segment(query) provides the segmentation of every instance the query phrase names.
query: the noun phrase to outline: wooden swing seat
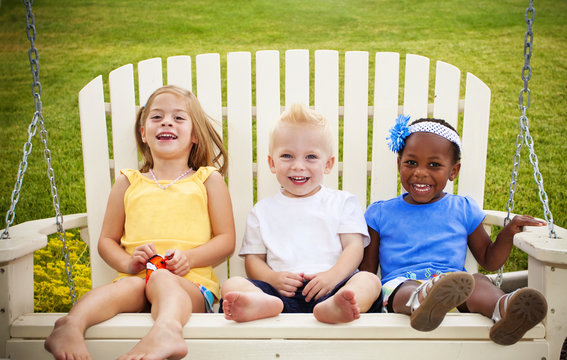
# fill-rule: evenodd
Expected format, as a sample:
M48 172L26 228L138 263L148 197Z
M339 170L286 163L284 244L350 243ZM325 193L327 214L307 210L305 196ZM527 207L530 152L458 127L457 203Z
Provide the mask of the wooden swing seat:
M385 146L386 133L400 112L415 118L430 116L446 119L461 129L463 148L462 167L456 193L473 197L479 204L483 204L490 104L490 89L471 73L466 75L465 96L460 98L461 78L460 69L440 61L436 61L433 97L429 96L430 60L422 56L406 54L403 87L399 83L400 56L396 53L375 53L373 76L369 76L369 52L356 51L340 54L336 51L320 50L314 52L314 81L310 74L310 53L306 50L285 51L283 80L280 86L280 52L260 51L255 54L255 68L249 52L227 53L225 66L219 54L202 54L195 57L195 70L189 56L168 57L166 83L179 85L194 91L208 114L225 125L224 132L231 163L227 177L236 221L237 242L235 255L215 269L221 281L228 279L228 263L231 275L245 276L243 262L238 255L246 217L255 200L275 193L279 187L267 166L267 133L284 108L295 102L310 104L329 119L334 130L336 149L341 148L340 163L324 181L327 186L346 190L357 195L364 209L371 202L395 196L399 193L395 157ZM408 316L397 314L363 314L360 319L348 324L329 325L317 322L311 314L282 314L274 318L244 323L225 320L222 314L194 314L184 328L184 336L189 349L188 359L214 359L229 355L232 359L301 358L324 359L374 359L378 358L419 359L558 359L562 344L567 335L567 291L563 284L567 271L567 230L555 227L560 239L548 239L547 228L529 228L515 237L514 244L529 254L528 284L546 295L549 307L546 319L525 334L522 340L511 346L495 345L488 336L492 321L478 314L449 314L436 331L422 332L411 329ZM116 273L103 262L96 250L107 199L117 169L139 167L133 129L137 104L144 104L151 93L164 83L162 59L154 58L140 62L137 69L138 81L135 86L133 64L126 65L110 72L108 86L111 100L106 102L102 76L96 77L79 92L79 103L83 149L87 213L65 216L64 229L79 228L83 239L90 247L93 287L108 283ZM0 243L0 356L12 359L51 359L43 347L44 340L51 332L54 322L64 314L33 313L33 251L45 247L48 235L56 232L55 219L41 219L10 227L11 239ZM94 359L113 359L132 348L153 324L150 314L121 314L86 331L86 342ZM505 213L487 210L484 226L503 225ZM466 270L476 273L477 265L469 255ZM112 141L107 137L107 116L111 119ZM370 85L374 97L368 107ZM282 107L280 92L283 88L285 101ZM397 98L403 93L402 106ZM455 190L450 183L447 192ZM196 89L192 86L196 73Z

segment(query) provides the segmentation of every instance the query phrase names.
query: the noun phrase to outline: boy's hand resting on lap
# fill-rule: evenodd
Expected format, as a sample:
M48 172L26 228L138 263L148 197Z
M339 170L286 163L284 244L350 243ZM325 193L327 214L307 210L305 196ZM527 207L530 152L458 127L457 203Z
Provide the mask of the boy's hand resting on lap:
M303 291L303 295L306 296L306 301L308 302L314 299L316 300L326 295L333 290L338 283L336 280L336 276L330 271L326 271L316 274L306 274L304 277L308 282Z
M288 297L295 295L297 289L303 285L303 274L299 274L290 272L274 272L275 276L273 278L269 283L280 292L283 296Z

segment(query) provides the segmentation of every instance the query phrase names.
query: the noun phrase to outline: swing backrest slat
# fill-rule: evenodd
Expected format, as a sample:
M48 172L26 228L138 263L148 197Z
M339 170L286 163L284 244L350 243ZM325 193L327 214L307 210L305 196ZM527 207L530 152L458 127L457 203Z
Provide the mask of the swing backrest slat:
M429 89L429 74L430 60L423 56L408 54L406 57L404 96L403 102L404 108L403 113L411 116L412 119L422 118L427 116L428 111Z
M160 57L138 63L138 104L144 105L149 95L164 82L194 90L205 111L216 121L215 127L222 134L224 125L227 132L224 136L229 154L228 185L232 200L237 233L235 255L215 269L221 282L230 275L245 275L244 264L237 254L242 240L247 215L254 202L275 193L279 186L267 163L269 131L281 112L295 102L307 103L328 118L333 133L335 150L342 149L334 169L325 179L325 185L335 188L339 187L355 194L364 208L370 202L391 198L401 191L397 176L396 156L386 146L386 137L398 114L403 113L415 118L433 116L445 119L455 126L462 122L463 157L457 193L472 196L482 206L490 105L490 89L472 74L467 74L465 100L459 100L460 70L439 60L436 64L434 94L429 98L430 59L409 53L405 58L403 93L403 105L399 104L400 57L398 53L379 52L375 54L373 72L371 74L369 53L359 51L345 52L343 61L336 50L318 50L314 52L314 66L310 65L309 50L289 50L284 53L282 65L280 51L257 51L253 58L250 52L229 53L226 57L226 75L221 70L220 54L202 54L194 57L196 87L193 83L193 62L190 56L175 56L167 59L166 78ZM81 117L93 286L110 282L116 274L99 257L96 248L111 182L111 174L124 167L135 168L138 164L134 133L136 106L133 65L125 65L111 72L109 77L110 109L113 138L113 160L109 157L104 98L102 77L97 77L82 90L79 97ZM476 262L467 260L468 271L476 270ZM368 106L370 88L373 92L372 106ZM284 83L280 84L280 69L284 69ZM223 97L223 86L226 82L226 98ZM344 105L340 105L341 91Z
M120 67L109 74L109 88L111 108L112 129L114 169L135 168L138 163L137 147L135 137L133 136L124 136L124 134L133 134L136 114L136 105L134 83L134 75L133 67L131 64ZM119 171L115 171L114 178L119 175Z
M458 129L458 105L460 86L460 70L452 65L437 60L436 66L436 70L433 117L446 120L450 124L456 129ZM444 190L449 193L453 193L453 182L448 182Z
M471 196L482 206L484 199L485 176L486 160L488 140L488 130L489 124L487 120L490 115L490 103L491 91L482 81L472 74L468 73L466 79L466 92L467 96L465 97L462 136L462 142L463 150L461 162L462 164L459 179L459 185L458 194Z
M285 56L285 105L286 109L295 103L309 104L310 75L309 68L309 50L297 49L299 50L290 50L286 51Z
M193 92L192 75L192 71L191 56L182 55L180 56L173 56L167 58L167 84L172 85L176 85L189 90Z
M373 125L372 144L384 144L389 129L392 125L399 112L399 53L383 52L375 54L375 67ZM385 200L393 197L398 194L398 187L396 167L396 158L386 146L372 146L371 182L370 193L371 201Z
M201 54L196 57L197 94L199 94L199 100L206 113L216 121L214 124L217 131L221 136L223 135L222 120L223 119L221 78L220 59L220 54Z
M344 131L343 142L343 189L357 195L362 207L366 208L368 143L368 111L367 107L368 101L368 92L369 56L368 52L354 51L345 53L344 109L343 127Z
M252 179L253 175L252 160L252 129L251 54L247 52L228 53L227 62L227 120L229 164L229 192L237 197L232 197L233 203L233 212L235 216L235 225L238 234L243 234L247 214L253 204L253 192ZM244 262L236 258L230 265L233 273L242 273L244 269Z
M274 176L271 172L267 161L269 141L269 133L280 114L281 110L280 87L280 55L279 51L268 50L264 51L260 51L256 53L256 119L257 177L257 198L261 199L277 192L280 187Z
M112 279L115 273L102 259L96 250L106 206L107 199L111 188L111 170L109 152L102 76L97 76L79 92L79 103L85 184L86 205L88 216L88 236L81 234L82 239L88 239L90 251L91 275L93 286L98 286Z
M145 106L150 95L159 87L163 86L162 63L161 58L152 58L150 59L144 60L138 63L138 74L139 96L139 106Z
M339 110L339 55L338 51L330 50L317 50L314 55L315 66L314 75L314 108L320 113L327 118L333 134L333 149L338 154L339 142L338 138ZM324 177L324 184L331 188L338 188L338 166L334 166L329 174ZM338 155L335 162L338 164Z

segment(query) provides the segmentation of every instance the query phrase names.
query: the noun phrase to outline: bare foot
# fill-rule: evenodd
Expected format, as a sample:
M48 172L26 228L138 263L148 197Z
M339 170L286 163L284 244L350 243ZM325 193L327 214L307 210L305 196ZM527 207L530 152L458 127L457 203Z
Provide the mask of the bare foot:
M354 320L360 318L360 310L356 301L354 291L347 289L342 289L330 298L316 305L313 312L316 319L322 322L329 323L346 323Z
M188 351L186 344L182 335L182 326L176 322L156 322L150 330L132 350L118 359L121 360L131 360L135 359L154 360L172 359L177 360L184 358Z
M73 359L82 360L90 360L91 356L88 352L84 338L83 331L80 327L73 323L72 318L66 316L56 321L53 331L47 338L44 344L45 349L51 353L57 360Z
M223 310L226 319L241 322L249 321L276 316L282 312L283 308L283 303L276 297L260 292L228 292L223 299Z

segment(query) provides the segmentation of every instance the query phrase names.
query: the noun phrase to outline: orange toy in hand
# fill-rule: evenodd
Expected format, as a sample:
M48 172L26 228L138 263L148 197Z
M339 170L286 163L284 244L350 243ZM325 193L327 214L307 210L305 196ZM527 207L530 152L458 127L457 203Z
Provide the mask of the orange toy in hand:
M165 258L160 255L155 255L148 259L148 260L146 264L146 283L148 282L149 278L154 271L158 269L165 269L166 267Z

